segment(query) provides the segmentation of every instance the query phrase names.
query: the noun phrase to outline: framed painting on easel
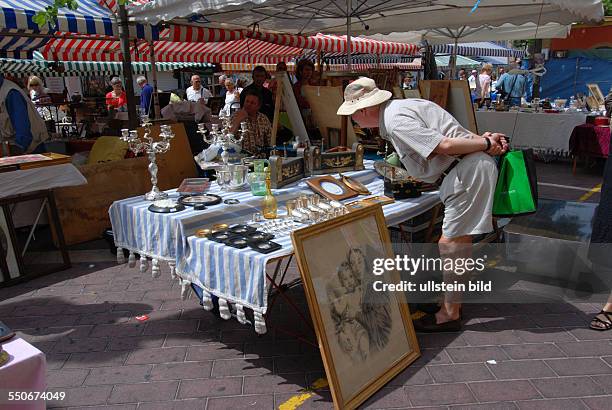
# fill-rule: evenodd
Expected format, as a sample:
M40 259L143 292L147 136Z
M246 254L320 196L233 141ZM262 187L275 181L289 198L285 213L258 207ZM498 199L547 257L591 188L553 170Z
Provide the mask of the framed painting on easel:
M424 80L419 83L420 94L422 98L439 103L431 98L441 98L441 94L435 94L438 84L447 83L449 88L447 93L446 105L439 104L455 118L464 127L474 133L478 134L478 130L474 108L472 103L470 90L467 82L462 80Z

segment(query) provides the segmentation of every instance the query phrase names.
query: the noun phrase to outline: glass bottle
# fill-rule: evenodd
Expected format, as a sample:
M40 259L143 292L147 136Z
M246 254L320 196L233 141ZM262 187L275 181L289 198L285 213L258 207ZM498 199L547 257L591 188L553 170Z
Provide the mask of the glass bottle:
M271 190L271 184L270 173L267 173L266 178L266 193L263 199L262 213L265 219L275 219L277 216L277 209L278 211L277 201L273 194Z

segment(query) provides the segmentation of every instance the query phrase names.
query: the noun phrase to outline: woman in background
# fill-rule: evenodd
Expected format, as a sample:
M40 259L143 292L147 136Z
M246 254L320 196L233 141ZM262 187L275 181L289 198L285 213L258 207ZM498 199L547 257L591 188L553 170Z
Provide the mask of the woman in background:
M40 78L36 76L31 76L28 82L28 86L29 94L31 99L35 104L39 104L50 103L51 99L48 95L49 90L43 86L43 82Z
M106 106L109 111L112 109L117 111L121 111L126 109L127 105L127 97L122 85L122 81L117 77L113 77L110 83L113 89L106 94Z
M478 102L480 108L485 104L490 107L491 99L491 81L492 65L487 63L482 68L478 77L478 81L480 82L480 88L481 92L479 101Z
M225 104L222 110L227 116L232 115L231 110L232 104L237 103L236 109L240 109L240 94L243 89L241 88L237 88L233 80L228 77L225 81L224 85L227 91L226 90Z

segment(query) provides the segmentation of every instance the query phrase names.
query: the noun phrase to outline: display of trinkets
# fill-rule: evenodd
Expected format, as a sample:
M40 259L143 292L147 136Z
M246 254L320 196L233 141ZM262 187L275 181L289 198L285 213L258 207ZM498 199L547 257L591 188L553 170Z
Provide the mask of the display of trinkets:
M224 242L227 245L236 248L241 249L245 248L249 245L247 240L243 237L239 236L240 237L235 237L231 238Z
M271 188L275 189L280 188L286 185L299 180L310 175L311 171L308 165L312 163L309 151L303 148L297 150L297 157L285 157L274 155L270 156L269 160L270 166L271 184Z
M230 232L224 230L222 231L212 232L206 236L208 239L217 242L221 243L225 243L227 241L232 238L237 237L237 235L233 234Z
M350 150L345 151L325 152L321 152L320 148L315 146L310 148L310 154L308 158L310 160L308 168L311 170L311 174L315 175L362 170L364 169L363 161L364 157L364 146L356 142Z

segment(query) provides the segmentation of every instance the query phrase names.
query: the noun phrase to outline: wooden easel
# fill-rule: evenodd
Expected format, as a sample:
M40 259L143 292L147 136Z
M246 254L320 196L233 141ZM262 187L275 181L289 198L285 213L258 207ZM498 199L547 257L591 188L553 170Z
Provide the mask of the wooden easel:
M299 108L296 101L290 81L286 72L277 72L276 76L277 84L277 89L275 103L274 116L272 126L271 143L272 147L276 146L276 142L280 113L280 109L283 103L283 99L292 126L294 135L309 137Z

